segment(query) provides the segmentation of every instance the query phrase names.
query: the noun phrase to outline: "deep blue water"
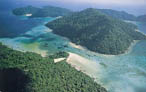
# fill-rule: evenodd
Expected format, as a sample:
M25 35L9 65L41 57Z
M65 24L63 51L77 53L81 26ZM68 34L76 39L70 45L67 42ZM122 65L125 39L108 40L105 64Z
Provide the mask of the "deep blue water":
M1 12L0 15L0 37L15 37L26 32L32 28L37 26L43 23L44 22L43 19L38 19L40 18L34 19L26 19L15 16L10 12L12 11L3 11L5 12Z

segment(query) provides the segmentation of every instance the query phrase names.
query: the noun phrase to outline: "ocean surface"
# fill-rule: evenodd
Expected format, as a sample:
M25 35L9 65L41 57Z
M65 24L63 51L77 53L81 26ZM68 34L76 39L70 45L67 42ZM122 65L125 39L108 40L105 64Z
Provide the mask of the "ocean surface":
M128 53L120 55L113 56L107 55L98 54L98 52L96 55L90 52L91 51L77 49L72 47L69 43L70 41L67 39L63 37L53 34L51 29L48 28L44 25L48 22L55 20L57 18L46 17L48 18L36 18L30 19L24 16L18 17L19 16L14 16L10 11L5 13L5 11L0 13L0 29L1 27L0 34L0 42L14 49L22 51L26 51L35 52L42 55L49 55L59 51L66 51L75 53L87 58L91 59L94 62L98 63L100 65L96 68L99 69L96 77L98 82L99 83L103 86L108 89L109 92L146 92L146 41L140 41L135 45L134 45ZM146 23L134 22L132 22L136 24L141 32L146 33Z

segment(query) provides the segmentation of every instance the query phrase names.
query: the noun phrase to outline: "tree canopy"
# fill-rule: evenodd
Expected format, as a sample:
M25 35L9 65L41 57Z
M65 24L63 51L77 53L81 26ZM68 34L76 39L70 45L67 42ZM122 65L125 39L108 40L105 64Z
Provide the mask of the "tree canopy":
M53 58L54 57L67 57L68 54L65 52L60 52L53 56L44 58L37 54L29 52L25 52L25 53L18 51L13 50L5 46L0 43L0 90L3 92L107 92L105 88L102 87L93 80L95 79L93 79L81 72L72 67L64 61L58 63L54 63Z
M136 20L136 16L135 16L124 11L120 11L109 9L99 9L97 10L105 14L114 18L116 18L124 20L128 20L135 21Z
M92 51L98 52L104 54L120 54L125 52L134 40L141 40L146 38L146 36L141 33L137 31L135 31L137 28L137 26L133 24L124 22L124 21L106 15L100 12L96 9L90 8L87 9L79 12L72 13L74 14L69 15L48 23L46 26L52 29L54 33L59 35L64 36L68 38L73 42L80 45L84 46L88 49Z
M71 13L71 11L67 9L53 6L45 6L41 8L39 8L31 6L27 6L25 7L17 8L13 10L13 14L20 16L23 15L27 14L31 14L33 15L29 17L31 18L38 17L55 17L67 15Z
M146 15L142 15L137 17L137 21L146 22Z

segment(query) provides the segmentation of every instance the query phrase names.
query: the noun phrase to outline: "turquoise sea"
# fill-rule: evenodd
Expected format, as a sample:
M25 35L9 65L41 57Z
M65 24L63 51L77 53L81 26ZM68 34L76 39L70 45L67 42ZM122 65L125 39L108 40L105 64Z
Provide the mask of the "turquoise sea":
M14 49L22 51L29 51L38 53L44 55L48 54L47 55L60 51L66 51L75 53L90 59L91 60L99 64L99 67L96 69L100 69L99 70L96 77L98 82L99 83L109 90L109 92L146 92L146 41L140 41L135 45L134 45L128 53L120 55L112 56L97 54L96 55L87 50L81 50L74 48L69 45L69 40L63 37L53 34L51 29L48 28L44 26L46 23L56 19L57 18L49 18L51 17L45 18L38 18L30 19L26 17L22 16L23 17L17 17L13 15L9 12L5 12L0 14L0 19L2 19L0 23L1 27L7 31L3 32L3 30L0 30L0 34L4 34L0 37L0 42ZM146 33L146 23L141 23L135 22L141 32ZM12 21L12 23L9 22Z

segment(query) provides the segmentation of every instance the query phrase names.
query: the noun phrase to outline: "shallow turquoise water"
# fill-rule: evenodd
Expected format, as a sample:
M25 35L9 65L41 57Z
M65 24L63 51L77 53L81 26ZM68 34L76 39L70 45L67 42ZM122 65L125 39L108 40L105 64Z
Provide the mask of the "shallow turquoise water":
M129 53L115 56L107 56L101 55L93 57L96 62L98 63L102 63L100 67L100 69L97 75L98 75L97 78L99 82L109 90L109 92L146 92L146 41L141 41L134 45L132 49ZM134 22L138 27L141 32L146 33L146 23L144 26L144 23Z
M110 92L146 92L146 70L146 41L141 41L135 45L130 53L123 55L114 56L110 57L102 57L102 59L96 62L101 62L105 64L107 66L105 67L100 67L100 69L99 76L96 77L100 79L99 80L105 87L109 89Z
M29 30L26 31L16 37L12 38L0 38L0 42L9 46L15 49L20 50L27 51L31 51L31 49L34 49L34 52L40 52L47 51L48 55L54 53L58 51L67 51L76 53L90 59L94 61L100 65L97 69L101 68L100 69L97 74L97 78L98 82L108 89L111 92L146 92L146 41L141 41L136 44L129 53L115 56L107 56L99 54L94 54L87 50L81 50L74 48L69 45L69 40L60 36L56 35L51 32L52 30L44 26L47 22L54 20L56 18L38 18L40 19L35 19L41 21L39 25L30 27ZM138 23L138 26L142 32L145 32L145 25L140 25L142 24ZM19 17L21 21L32 21L32 19L29 19L25 17ZM36 49L33 48L36 46ZM17 25L14 26L17 27ZM34 18L33 21L35 20Z

